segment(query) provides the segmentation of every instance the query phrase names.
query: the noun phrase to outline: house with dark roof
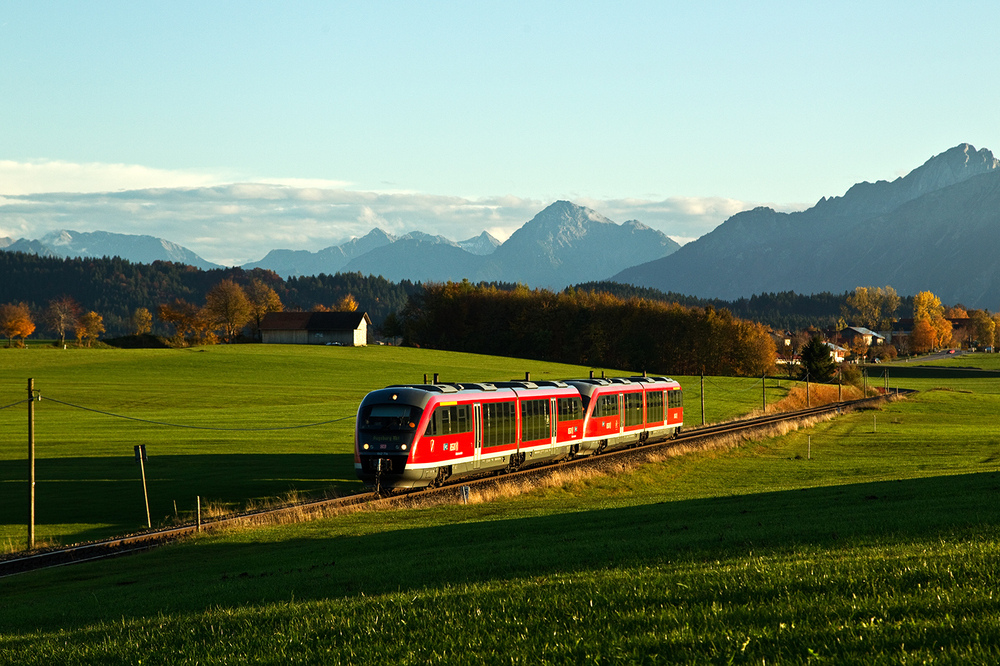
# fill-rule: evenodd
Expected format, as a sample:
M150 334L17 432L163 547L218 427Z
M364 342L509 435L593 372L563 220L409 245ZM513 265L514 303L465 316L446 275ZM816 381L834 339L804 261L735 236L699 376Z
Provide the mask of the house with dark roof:
M353 312L272 312L265 315L261 323L260 329L263 343L282 344L305 344L355 346L366 346L368 337L368 329L372 323L366 312Z

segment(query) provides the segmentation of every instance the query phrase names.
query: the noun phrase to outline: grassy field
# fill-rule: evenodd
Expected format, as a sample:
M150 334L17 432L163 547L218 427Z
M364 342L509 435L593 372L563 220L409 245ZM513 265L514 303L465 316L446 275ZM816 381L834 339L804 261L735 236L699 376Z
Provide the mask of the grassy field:
M733 449L663 459L619 477L586 477L494 502L353 515L303 524L210 535L140 556L0 579L0 663L230 663L240 661L330 663L908 663L995 664L1000 656L1000 609L996 573L1000 567L1000 440L995 416L1000 406L1000 381L986 379L910 380L924 390L916 397Z
M145 526L146 517L139 466L134 461L133 446L144 443L150 458L145 468L153 525L192 518L198 495L211 510L240 508L292 494L348 493L361 489L354 472L352 450L354 418L358 403L368 391L395 383L421 381L437 372L443 381L483 381L523 377L528 371L535 380L586 376L590 369L533 361L381 346L363 348L243 345L186 349L140 350L54 348L0 349L0 408L26 399L28 377L43 398L35 404L36 473L36 537L39 543L68 543L132 532ZM0 551L24 548L28 515L27 404L0 410ZM745 412L760 405L760 380L706 379L706 420L713 421ZM700 382L683 378L690 406L688 423L700 423ZM786 394L789 383L769 381L769 401L775 402Z

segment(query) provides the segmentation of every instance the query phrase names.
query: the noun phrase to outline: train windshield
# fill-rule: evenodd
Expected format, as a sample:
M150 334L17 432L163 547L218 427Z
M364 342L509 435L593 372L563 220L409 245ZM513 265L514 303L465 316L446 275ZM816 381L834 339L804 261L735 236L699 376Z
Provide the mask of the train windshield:
M411 405L399 404L376 404L365 407L362 411L360 418L360 429L364 431L413 431L420 419L423 410Z

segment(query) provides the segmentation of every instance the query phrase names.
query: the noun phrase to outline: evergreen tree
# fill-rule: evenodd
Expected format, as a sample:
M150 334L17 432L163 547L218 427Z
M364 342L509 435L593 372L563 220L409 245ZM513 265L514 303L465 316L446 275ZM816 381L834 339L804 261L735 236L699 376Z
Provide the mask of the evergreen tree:
M831 349L819 336L815 336L804 346L800 353L801 365L800 377L807 380L815 382L829 382L833 377L836 364L831 355Z

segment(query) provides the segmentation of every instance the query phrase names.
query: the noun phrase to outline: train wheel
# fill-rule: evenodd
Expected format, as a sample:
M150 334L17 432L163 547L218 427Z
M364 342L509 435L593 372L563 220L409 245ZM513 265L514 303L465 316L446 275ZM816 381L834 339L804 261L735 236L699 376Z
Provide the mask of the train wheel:
M520 454L515 453L510 455L508 465L506 469L507 472L512 472L517 470L522 464L525 459L524 453Z
M437 473L435 477L430 483L430 487L435 488L442 486L451 475L451 466L444 466L437 469Z

